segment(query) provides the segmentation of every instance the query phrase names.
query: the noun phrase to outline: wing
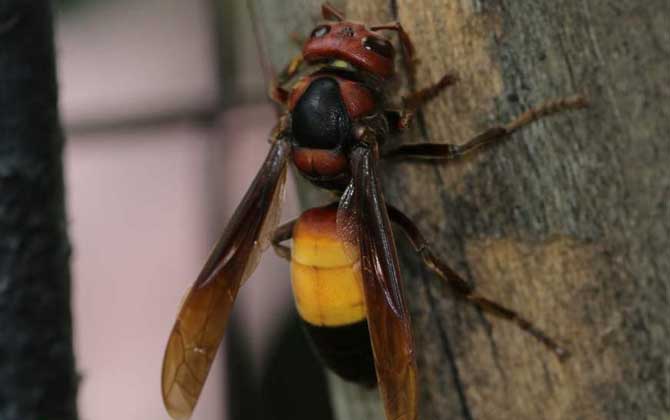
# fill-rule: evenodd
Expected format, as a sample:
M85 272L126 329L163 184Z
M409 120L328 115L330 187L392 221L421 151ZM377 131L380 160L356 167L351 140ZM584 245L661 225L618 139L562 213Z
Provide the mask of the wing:
M367 316L378 381L384 402L387 419L417 420L417 408L416 366L409 314L405 305L397 254L385 203L376 174L376 158L372 149L362 146L354 149L350 157L352 182L343 196L338 213L338 231L344 241L357 243L360 251ZM357 239L352 238L350 233L358 231Z
M163 362L162 377L162 393L165 406L172 419L189 420L196 404L224 333L230 311L240 286L254 270L262 252L269 245L269 238L277 222L286 174L287 159L291 147L285 140L276 140L266 159L194 284L184 300L169 338Z

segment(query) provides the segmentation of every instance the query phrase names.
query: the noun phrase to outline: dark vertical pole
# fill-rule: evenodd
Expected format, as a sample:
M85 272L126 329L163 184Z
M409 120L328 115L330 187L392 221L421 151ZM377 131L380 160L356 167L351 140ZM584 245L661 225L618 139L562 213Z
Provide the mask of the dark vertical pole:
M69 262L70 248L66 231L62 160L63 138L59 123L55 69L51 2L43 0L0 0L0 420L76 420L76 379L72 342L72 326L70 308L70 279Z

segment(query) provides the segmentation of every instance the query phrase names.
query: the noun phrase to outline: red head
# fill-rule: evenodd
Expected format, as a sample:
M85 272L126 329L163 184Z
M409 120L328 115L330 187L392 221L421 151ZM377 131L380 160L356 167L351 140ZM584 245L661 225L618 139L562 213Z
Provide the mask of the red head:
M327 3L322 8L323 18L332 21L318 25L313 31L303 47L303 57L308 62L315 62L327 60L342 60L359 69L366 71L382 78L390 78L394 73L394 59L395 51L393 45L374 29L394 29L387 26L368 28L362 24L344 20L344 15Z

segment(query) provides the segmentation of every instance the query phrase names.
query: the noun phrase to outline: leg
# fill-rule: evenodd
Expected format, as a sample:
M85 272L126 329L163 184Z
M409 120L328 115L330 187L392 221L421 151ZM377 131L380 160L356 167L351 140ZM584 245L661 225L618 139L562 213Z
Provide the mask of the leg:
M447 73L436 83L422 89L403 99L403 109L398 124L398 130L404 130L408 128L417 110L426 103L436 97L441 91L457 82L459 77L452 73Z
M555 341L530 322L514 311L503 306L478 294L472 284L461 277L451 269L442 261L432 254L425 239L411 220L396 208L389 205L388 210L391 220L401 227L415 249L421 256L427 267L445 281L458 293L464 298L484 311L515 323L520 328L528 333L541 342L562 361L570 354Z
M286 107L286 103L289 94L287 90L283 88L283 85L289 81L297 72L303 63L302 53L297 53L291 60L285 68L277 75L273 79L270 84L269 91L269 97L274 101ZM307 38L297 32L292 32L288 35L295 46L301 50ZM324 8L329 4L325 3Z
M449 160L457 159L484 146L491 144L511 134L521 128L541 118L567 110L584 108L589 104L581 94L544 103L536 108L532 108L522 114L506 125L493 127L478 135L464 144L460 145L441 143L430 143L407 145L401 146L386 153L384 157L395 158L426 159Z
M291 239L293 232L293 228L297 220L298 219L294 219L276 228L272 235L271 242L276 254L282 258L291 261L291 248L287 246L281 244L281 242Z
M444 88L453 84L457 81L457 77L453 74L447 73L436 83L418 91L403 100L404 104L403 110L399 118L401 122L397 127L402 130L407 127L414 113L422 105L429 100L435 97ZM386 30L392 30L397 32L399 36L404 60L408 70L408 81L411 88L415 87L415 80L416 66L418 62L415 56L415 49L409 35L398 21L385 24L373 26L369 29L373 31Z
M344 13L336 8L331 4L329 2L325 2L322 6L322 15L323 19L333 21L344 21L345 17Z
M407 33L399 22L395 21L389 23L373 26L369 29L373 31L386 30L396 31L398 33L402 49L403 57L409 73L408 77L410 86L413 86L415 81L415 70L417 62L415 56L415 49L408 33Z
M286 83L296 74L303 62L303 58L301 53L298 53L280 73L274 77L270 84L269 91L268 93L270 98L281 105L285 106L288 99L288 91L282 86Z
M392 129L399 132L406 130L409 126L417 110L426 103L436 97L441 91L457 82L459 77L452 73L447 73L436 83L428 86L412 94L407 97L403 98L403 106L402 110L386 110L385 113Z

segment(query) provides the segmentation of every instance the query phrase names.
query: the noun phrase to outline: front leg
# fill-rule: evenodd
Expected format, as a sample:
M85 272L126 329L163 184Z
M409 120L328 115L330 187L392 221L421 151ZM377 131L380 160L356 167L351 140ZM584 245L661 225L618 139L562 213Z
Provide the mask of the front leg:
M391 110L385 111L392 121L391 127L396 130L401 131L405 130L409 125L415 113L421 106L441 92L445 88L455 83L459 79L452 73L447 73L436 83L419 90L411 94L403 99L403 106L402 110ZM377 25L371 27L371 31L390 30L398 33L401 46L401 50L407 70L408 85L414 90L416 82L416 67L418 60L416 59L415 48L408 33L404 29L400 22L394 21L385 24Z
M283 87L298 71L304 62L302 53L297 53L282 71L271 80L270 84L268 94L273 101L283 106L286 106L289 94L288 90Z
M383 157L390 158L441 160L453 160L458 159L482 147L499 141L525 126L544 117L568 110L584 108L588 106L588 102L584 96L580 95L573 96L547 102L535 108L530 109L507 124L493 127L476 136L462 145L443 143L424 143L404 145L385 153Z
M397 21L393 21L385 24L377 25L371 27L371 31L390 30L397 32L399 36L403 58L408 70L408 81L411 87L414 85L415 81L416 66L417 62L415 54L415 48L408 33L404 29L401 23Z
M446 88L453 85L458 81L458 77L452 73L447 73L436 83L428 86L412 94L407 97L403 98L403 109L400 115L400 119L398 123L398 129L402 131L408 128L417 110L426 103L434 98Z

